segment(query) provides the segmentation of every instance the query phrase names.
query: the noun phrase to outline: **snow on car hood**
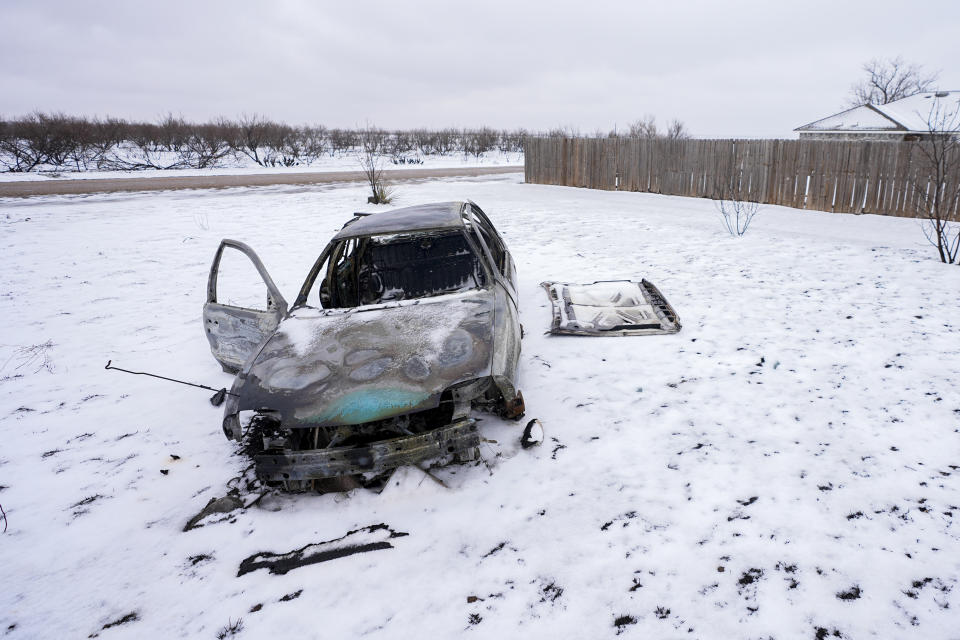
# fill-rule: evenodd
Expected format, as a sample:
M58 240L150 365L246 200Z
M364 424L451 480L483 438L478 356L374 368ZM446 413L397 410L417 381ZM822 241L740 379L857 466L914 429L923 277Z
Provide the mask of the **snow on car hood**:
M299 309L283 322L254 359L240 373L232 391L240 395L235 410L264 409L279 411L284 426L348 425L373 421L437 406L442 392L452 384L489 375L493 344L493 293L485 289L354 309Z

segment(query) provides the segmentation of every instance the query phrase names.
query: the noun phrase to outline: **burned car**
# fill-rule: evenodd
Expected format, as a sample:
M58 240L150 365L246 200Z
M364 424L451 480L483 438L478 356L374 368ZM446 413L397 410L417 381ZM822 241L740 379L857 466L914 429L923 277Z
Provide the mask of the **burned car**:
M373 214L357 214L336 234L316 260L290 308L256 254L242 242L224 239L217 250L210 272L203 322L212 353L226 371L237 373L224 407L223 429L227 437L248 442L260 478L296 490L308 488L314 480L351 477L362 484L401 465L453 457L470 460L480 442L476 420L470 417L472 409L487 409L509 419L522 416L525 404L515 382L521 341L514 262L502 239L482 210L471 201L422 205ZM222 255L237 250L251 261L268 289L265 309L252 309L218 302L217 288Z

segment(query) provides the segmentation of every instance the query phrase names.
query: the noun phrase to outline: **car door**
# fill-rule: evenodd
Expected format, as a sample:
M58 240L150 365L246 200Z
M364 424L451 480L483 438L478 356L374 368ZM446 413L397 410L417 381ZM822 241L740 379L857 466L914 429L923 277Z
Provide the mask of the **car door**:
M249 246L236 240L224 239L219 245L212 264L208 280L206 302L203 308L203 319L205 331L213 356L227 372L237 372L244 364L276 330L287 311L287 304L260 259ZM252 303L239 304L229 300L222 302L218 297L218 284L223 256L228 252L237 252L249 260L266 287L266 297L262 304Z
M521 348L522 331L520 327L513 261L502 240L482 211L474 203L469 203L471 214L471 226L477 242L494 270L495 286L495 340L496 344L492 365L493 376L503 392L507 387L512 390L504 393L504 397L511 398L516 394L515 379Z
M467 201L477 225L484 235L485 241L500 274L505 282L503 283L509 288L515 304L517 292L516 269L513 259L502 237L482 210L473 201Z

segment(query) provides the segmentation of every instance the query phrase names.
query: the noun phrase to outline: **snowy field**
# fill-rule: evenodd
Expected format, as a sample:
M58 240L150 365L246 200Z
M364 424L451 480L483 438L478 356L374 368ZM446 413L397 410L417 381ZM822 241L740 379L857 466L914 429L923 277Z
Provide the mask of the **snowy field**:
M505 236L518 264L525 335L520 377L528 414L544 423L548 440L539 448L520 450L520 425L481 415L484 463L438 471L446 486L417 470L404 470L382 494L268 495L257 504L183 528L211 500L238 486L248 505L256 500L242 479L247 463L220 431L221 410L209 406L209 392L103 369L106 362L222 387L231 384L209 353L200 318L209 263L222 236L252 244L289 300L319 251L353 211L368 209L361 184L0 200L0 309L4 318L0 352L0 501L9 522L0 537L0 636L14 638L203 638L234 637L525 638L959 638L960 528L960 268L939 264L914 220L764 208L743 240L727 237L709 200L528 185L512 175L400 184L397 206L470 197L482 206ZM550 312L541 280L585 281L644 277L659 286L685 325L678 335L620 338L543 336ZM258 553L284 554L303 548L314 562L278 575L257 566Z
M340 155L325 155L310 163L289 167L261 167L245 156L224 159L219 167L203 169L151 169L124 171L75 171L50 169L27 172L0 172L0 182L35 181L77 179L132 178L183 176L275 174L337 171L361 171L360 153L345 153ZM524 165L524 153L490 151L477 156L453 153L446 155L409 155L423 161L418 164L394 164L388 156L383 157L382 166L384 170L401 169L450 168Z

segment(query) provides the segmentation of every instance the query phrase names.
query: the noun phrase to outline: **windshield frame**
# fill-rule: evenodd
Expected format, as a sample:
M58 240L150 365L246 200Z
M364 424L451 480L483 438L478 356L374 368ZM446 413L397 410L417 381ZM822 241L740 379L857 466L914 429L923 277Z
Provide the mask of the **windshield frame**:
M325 283L329 283L333 274L334 261L338 260L347 244L352 241L362 246L371 238L395 236L435 236L459 234L464 238L470 250L482 269L484 281L467 290L471 291L491 289L497 280L497 274L490 264L485 248L480 246L469 229L461 228L440 227L432 229L419 229L406 232L402 231L355 236L331 240L317 259L308 273L295 302L291 307L290 312L300 308L332 310L356 310L368 307L381 307L402 302L412 302L452 294L448 291L425 296L350 306L325 307L320 304L307 304L312 294L319 300L321 293L317 290L318 280L320 288Z

